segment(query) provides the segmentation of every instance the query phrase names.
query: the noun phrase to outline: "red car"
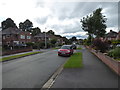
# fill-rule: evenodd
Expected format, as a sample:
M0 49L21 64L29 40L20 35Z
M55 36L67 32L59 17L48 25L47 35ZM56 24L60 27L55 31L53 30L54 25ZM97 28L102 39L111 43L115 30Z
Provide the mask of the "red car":
M74 51L72 45L63 45L58 51L58 56L71 56L72 55Z

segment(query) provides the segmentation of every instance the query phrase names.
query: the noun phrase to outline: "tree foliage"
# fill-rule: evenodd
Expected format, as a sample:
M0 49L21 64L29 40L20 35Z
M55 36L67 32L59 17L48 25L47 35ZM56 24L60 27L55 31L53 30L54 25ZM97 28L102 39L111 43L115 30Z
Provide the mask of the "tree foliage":
M27 18L24 22L20 22L19 24L19 28L23 31L27 31L31 32L32 29L31 28L33 27L33 23L28 19Z
M52 30L50 30L46 33L50 34L55 35L54 31Z
M17 28L16 24L14 22L11 18L8 18L1 23L2 29L2 30L6 29L10 27L15 28Z
M103 16L101 12L102 10L102 8L99 8L95 10L95 12L94 10L92 14L88 16L88 14L85 18L84 16L83 19L82 18L80 22L82 23L82 28L83 30L88 32L88 34L92 36L95 35L97 37L103 37L104 36L106 31L105 30L107 26L106 27L106 23L105 25L107 18L106 20L105 16Z
M32 32L31 30L33 36L37 35L37 34L41 33L41 29L38 27L34 28L32 28Z
M58 41L56 39L52 39L50 42L53 44L54 44Z
M73 43L73 41L77 41L76 37L74 35L73 37L69 39L72 41Z

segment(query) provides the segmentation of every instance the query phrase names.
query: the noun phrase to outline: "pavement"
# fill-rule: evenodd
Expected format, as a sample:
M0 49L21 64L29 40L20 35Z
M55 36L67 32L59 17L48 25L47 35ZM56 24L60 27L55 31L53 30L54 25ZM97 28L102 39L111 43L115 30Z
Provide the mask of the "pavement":
M100 60L94 55L87 50L84 46L81 47L83 48L80 52L84 53L83 54L83 67L81 68L63 69L63 70L58 76L56 80L55 81L55 82L51 88L51 89L54 88L117 88L119 87L118 83L119 85L119 76L115 73L109 68Z

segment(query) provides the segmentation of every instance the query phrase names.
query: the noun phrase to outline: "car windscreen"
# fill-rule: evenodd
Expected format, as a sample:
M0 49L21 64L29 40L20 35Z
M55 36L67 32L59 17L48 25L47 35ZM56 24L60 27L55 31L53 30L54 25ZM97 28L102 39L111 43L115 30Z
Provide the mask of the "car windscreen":
M70 46L62 46L61 49L70 49Z

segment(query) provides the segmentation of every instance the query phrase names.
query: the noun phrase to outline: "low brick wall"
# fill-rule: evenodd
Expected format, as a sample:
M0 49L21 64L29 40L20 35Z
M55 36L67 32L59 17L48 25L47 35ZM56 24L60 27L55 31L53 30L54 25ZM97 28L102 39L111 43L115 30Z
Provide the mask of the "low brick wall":
M32 47L26 47L28 48L16 49L18 50L13 50L2 52L3 57L5 55L7 55L14 54L23 52L32 51Z
M85 48L87 48L95 55L103 62L110 68L120 76L120 61L117 61L112 58L108 56L103 54L104 53L98 52L95 51L95 50L88 47Z

